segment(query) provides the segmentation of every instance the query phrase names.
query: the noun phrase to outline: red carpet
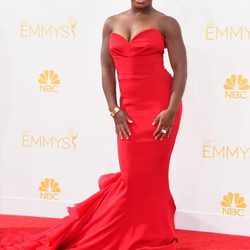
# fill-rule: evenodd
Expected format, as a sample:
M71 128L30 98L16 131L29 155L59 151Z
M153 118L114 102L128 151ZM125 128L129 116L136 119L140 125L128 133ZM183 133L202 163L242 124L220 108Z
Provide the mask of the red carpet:
M181 230L177 229L177 234L179 238L178 250L241 250L250 250L250 237L234 235L220 234L216 233L202 232L187 230ZM19 229L25 230L34 233L39 232L55 224L58 219L24 216L0 215L0 239L4 232L8 229L14 230Z

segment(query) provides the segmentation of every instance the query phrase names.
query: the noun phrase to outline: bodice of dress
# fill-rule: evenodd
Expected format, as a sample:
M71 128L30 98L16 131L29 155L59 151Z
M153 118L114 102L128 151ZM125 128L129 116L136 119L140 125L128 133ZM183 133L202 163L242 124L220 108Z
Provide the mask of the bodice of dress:
M165 70L164 65L163 57L164 53L164 39L163 35L161 31L155 28L151 28L140 32L136 35L129 41L128 41L121 35L117 33L113 32L110 33L109 42L109 50L115 64L119 81L120 80L125 79L139 79L147 77L153 76L160 73Z

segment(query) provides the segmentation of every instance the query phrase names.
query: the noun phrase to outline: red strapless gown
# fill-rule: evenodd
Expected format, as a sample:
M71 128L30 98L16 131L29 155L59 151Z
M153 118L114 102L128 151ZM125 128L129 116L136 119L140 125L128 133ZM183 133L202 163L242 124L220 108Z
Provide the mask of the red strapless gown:
M121 140L117 134L117 142L120 168L120 172L108 173L100 176L98 182L100 190L81 202L75 204L71 207L67 207L68 215L60 220L56 225L40 233L31 235L22 231L11 234L6 234L1 243L1 249L16 250L31 250L35 249L42 250L62 249L73 250L175 250L178 239L175 231L174 218L176 207L170 191L168 175L170 158L174 145L180 122L182 110L182 101L180 104L175 119L171 135L162 141L154 139L153 134L157 126L152 123L157 114L168 106L171 90L172 76L164 67L163 61L164 45L164 39L160 29L150 28L139 33L129 41L117 33L111 32L109 42L109 48L117 69L120 91L120 107L128 113L134 122L128 124L132 134L128 139Z

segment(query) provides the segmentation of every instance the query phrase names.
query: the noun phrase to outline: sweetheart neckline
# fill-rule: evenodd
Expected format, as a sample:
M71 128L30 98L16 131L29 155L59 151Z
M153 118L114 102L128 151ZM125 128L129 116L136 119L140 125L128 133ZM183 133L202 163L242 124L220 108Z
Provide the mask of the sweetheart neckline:
M162 32L160 32L162 31L156 28L148 28L146 29L145 29L139 32L129 40L128 40L120 34L116 32L113 31L109 33L111 34L109 35L113 34L117 35L122 38L128 43L130 44L137 36L147 31L156 31L160 33L163 39L164 39L164 36Z

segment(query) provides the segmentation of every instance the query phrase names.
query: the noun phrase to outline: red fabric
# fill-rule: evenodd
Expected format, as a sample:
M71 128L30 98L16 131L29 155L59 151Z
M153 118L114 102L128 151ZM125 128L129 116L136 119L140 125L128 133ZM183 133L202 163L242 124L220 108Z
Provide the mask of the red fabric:
M69 215L59 220L57 224L49 229L33 235L29 235L19 232L5 235L1 243L1 249L12 250L31 250L35 249L42 250L63 249L74 250L176 250L177 235L175 231L174 218L176 206L170 191L168 175L170 159L179 127L182 110L182 101L179 106L170 137L165 137L163 141L154 138L153 134L158 124L152 125L153 120L162 110L167 108L170 96L172 76L163 66L164 40L160 30L154 28L141 31L130 42L117 33L111 32L109 42L109 49L117 68L120 91L120 107L125 110L134 122L128 124L132 134L128 139L121 140L117 134L117 144L120 168L119 172L105 174L99 177L98 183L100 190L81 202L77 203L72 207L67 207Z

